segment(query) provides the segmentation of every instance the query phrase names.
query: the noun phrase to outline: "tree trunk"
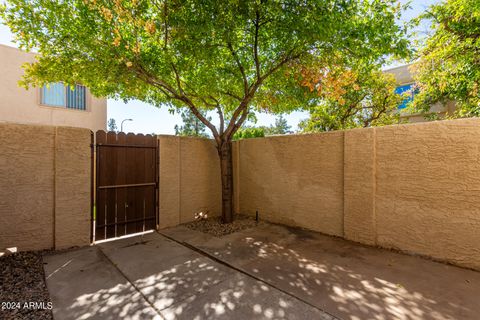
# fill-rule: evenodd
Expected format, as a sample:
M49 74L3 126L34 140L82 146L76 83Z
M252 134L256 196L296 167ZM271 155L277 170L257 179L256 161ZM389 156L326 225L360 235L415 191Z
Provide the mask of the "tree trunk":
M232 146L231 141L225 141L223 139L221 145L217 147L220 160L221 171L222 189L222 219L223 223L229 223L233 222L233 176L232 153Z

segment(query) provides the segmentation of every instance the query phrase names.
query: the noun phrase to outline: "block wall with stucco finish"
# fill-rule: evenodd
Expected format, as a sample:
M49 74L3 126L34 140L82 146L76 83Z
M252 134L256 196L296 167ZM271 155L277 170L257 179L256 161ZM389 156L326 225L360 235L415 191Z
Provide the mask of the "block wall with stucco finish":
M12 125L0 124L0 251L9 247L16 247L20 250L40 250L54 247L54 237L53 233L54 215L54 161L55 127Z
M480 269L480 119L467 119L465 120L441 121L422 124L394 126L376 129L376 188L375 207L377 231L377 244L383 247L394 248L446 260L459 265Z
M375 128L369 128L345 131L345 135L344 190L344 218L345 238L359 242L372 245L376 244L375 195Z
M91 131L86 129L74 128L56 127L56 134L55 165L55 248L60 249L83 245L88 245L90 242L91 200Z
M464 119L341 131L309 135L283 136L244 140L234 143L235 212L253 215L258 210L261 219L302 227L366 244L390 248L430 257L462 266L480 270L480 119Z
M209 216L215 216L221 214L221 185L219 160L215 144L212 140L188 137L168 136L158 136L159 142L160 183L159 192L159 229L193 221L196 213L207 212Z
M344 154L343 156L344 133L340 131L317 135L277 136L258 139L249 139L236 142L234 160L234 166L237 171L236 196L239 200L236 210L245 214L254 215L258 210L260 218L279 223L303 227L337 236L343 236L343 185L344 181L343 172Z
M258 211L261 219L302 227L366 244L396 249L480 270L480 119L464 119L341 131L317 134L278 136L233 142L234 194L236 212L253 215ZM90 241L91 165L91 133L89 129L0 123L0 251L8 247L16 247L20 250L34 250L88 245ZM159 229L194 220L195 213L208 211L210 216L221 213L221 184L219 162L214 140L169 136L159 136Z
M90 193L91 161L90 154L91 133L89 129L15 124L0 124L0 251L6 248L15 247L19 250L37 250L54 248L58 249L86 245L90 243Z

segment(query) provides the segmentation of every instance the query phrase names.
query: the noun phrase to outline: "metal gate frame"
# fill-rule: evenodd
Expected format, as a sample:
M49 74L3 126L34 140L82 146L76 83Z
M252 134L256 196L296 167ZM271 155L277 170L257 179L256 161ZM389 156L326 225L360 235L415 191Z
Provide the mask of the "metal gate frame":
M96 132L94 141L94 135L92 132L92 199L94 203L92 207L91 218L91 241L115 238L119 236L156 229L158 226L159 212L159 142L155 136L139 134L139 135L110 132L106 132L102 130ZM107 157L108 155L105 150L110 150L113 148L121 148L125 153L125 159L124 163L127 168L129 161L126 155L128 149L140 150L153 149L154 155L153 167L154 167L153 175L154 181L147 181L136 183L110 184L100 185L102 179L101 175L106 168L102 168L100 161L101 156ZM125 202L125 220L117 221L118 215L117 204L118 190L123 189L125 192L124 198L128 199L134 191L146 187L153 187L153 194L154 216L146 215L145 209L145 197L143 203L143 217L132 219L127 219L128 213L127 209L130 205ZM113 200L108 201L107 190L115 191L115 222L107 222L110 216L108 216L107 203ZM105 220L103 224L97 224L99 208L99 198L103 192L105 196ZM118 161L116 163L106 164L116 167L109 171L118 173ZM129 232L126 227L135 223L135 232ZM118 225L125 225L125 233L118 232ZM97 230L104 228L104 236L97 237ZM99 135L104 135L106 143L98 142ZM146 229L147 222L154 219L154 223ZM136 162L138 151L135 151L135 156L130 161ZM124 137L125 143L118 143L119 137ZM138 222L142 222L143 226L142 230L138 230ZM135 140L141 143L127 143L126 140ZM124 179L128 181L126 168L125 168ZM114 235L112 236L110 231L114 227ZM110 157L119 155L112 152ZM115 142L111 141L112 137L115 137ZM145 174L145 168L143 168L143 174ZM138 216L135 211L134 216ZM144 152L143 156L146 157Z

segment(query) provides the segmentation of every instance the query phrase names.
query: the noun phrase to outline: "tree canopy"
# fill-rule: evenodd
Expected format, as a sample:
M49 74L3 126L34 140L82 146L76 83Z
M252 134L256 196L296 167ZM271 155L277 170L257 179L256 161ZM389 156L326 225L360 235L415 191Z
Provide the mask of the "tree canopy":
M234 135L233 140L239 140L243 139L264 137L266 136L288 134L292 133L291 128L287 121L283 116L284 115L280 115L275 118L275 124L268 126L245 126L239 129Z
M283 116L284 115L278 115L280 116L276 117L274 125L272 125L266 128L266 135L274 135L287 134L292 133L291 128L287 121Z
M70 84L80 83L89 87L92 93L99 96L127 99L138 99L158 106L167 105L172 108L188 108L211 132L216 142L219 155L222 181L222 207L224 222L233 220L233 186L231 138L254 110L282 113L308 106L308 96L298 84L297 69L327 58L337 51L366 62L383 60L389 55L403 55L408 45L404 29L396 23L402 8L397 0L317 0L313 1L275 0L240 1L236 0L35 0L7 0L0 10L1 15L16 37L21 48L39 51L37 61L27 66L23 82L25 86L61 81ZM215 110L219 116L219 125L215 126L199 110Z
M454 101L457 107L455 117L480 116L480 0L446 0L429 8L426 13L420 16L419 21L426 19L430 21L434 32L428 37L418 53L419 61L413 66L413 72L419 91L414 100L414 109L428 112L432 104L439 102Z
M249 126L245 126L241 128L233 135L233 140L240 140L245 139L256 138L265 137L265 127L261 126L262 127Z
M107 123L107 127L109 131L111 131L116 132L118 129L116 122L117 121L113 118L110 118Z
M403 99L401 95L395 93L396 81L392 74L384 73L380 70L380 66L366 66L355 64L334 63L330 66L303 71L302 84L308 88L311 93L311 103L315 104L310 108L310 118L300 123L299 127L304 132L327 131L352 128L385 125L399 122L398 107Z
M251 108L266 109L272 112L290 110L302 107L302 92L296 92L295 80L285 72L294 62L331 54L335 50L344 50L359 59L378 60L389 54L401 53L408 43L403 37L405 31L394 22L400 11L397 1L277 1L163 1L119 0L115 1L97 0L37 0L34 6L30 0L8 0L1 13L22 48L38 50L41 54L38 61L26 68L25 85L37 85L52 81L86 84L95 95L126 99L138 99L158 105L164 104L195 109L213 110L220 108L226 118L231 119L227 128L216 128L199 113L193 113L212 130L214 136L225 130L231 135L239 122Z

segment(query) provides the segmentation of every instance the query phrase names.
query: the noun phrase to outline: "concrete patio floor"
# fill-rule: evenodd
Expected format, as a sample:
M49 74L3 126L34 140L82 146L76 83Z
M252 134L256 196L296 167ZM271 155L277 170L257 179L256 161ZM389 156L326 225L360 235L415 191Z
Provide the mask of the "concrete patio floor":
M480 312L480 273L416 257L359 245L340 239L298 229L261 222L257 227L218 238L180 226L139 237L128 238L67 252L45 256L45 272L56 319L335 319L477 319Z
M187 229L181 226L161 231L165 235L180 242L184 242L201 250L285 292L338 318L347 319L480 319L480 272L465 269L417 257L357 244L337 238L300 229L265 223L258 226L220 238Z
M53 305L54 319L300 319L335 319L328 314L270 286L213 260L195 251L168 239L157 233L152 233L139 237L133 237L105 243L91 247L45 256L45 270L47 285Z

